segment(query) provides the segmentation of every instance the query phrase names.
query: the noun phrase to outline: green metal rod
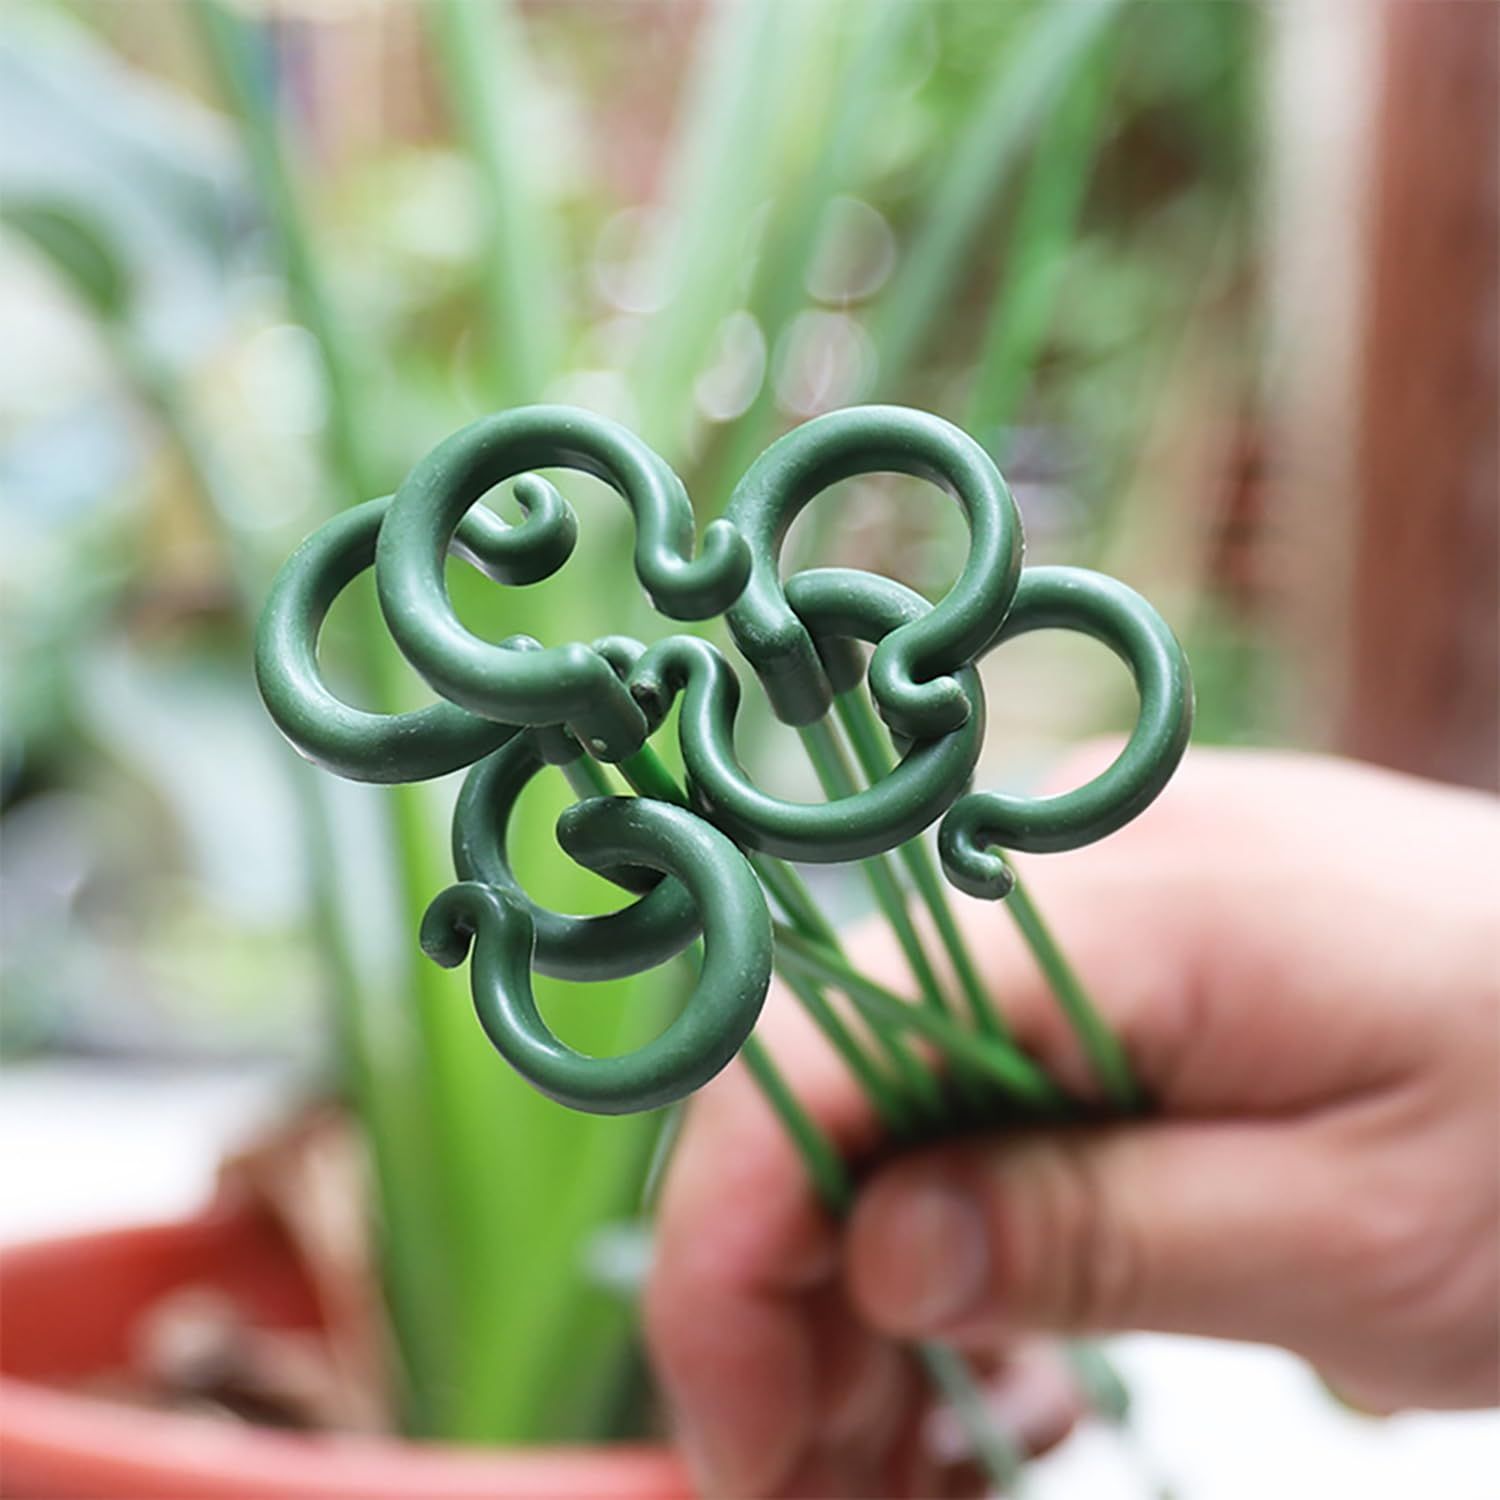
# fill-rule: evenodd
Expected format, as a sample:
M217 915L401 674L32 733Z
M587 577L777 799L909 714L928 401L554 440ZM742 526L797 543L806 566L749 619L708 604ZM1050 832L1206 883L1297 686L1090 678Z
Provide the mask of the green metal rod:
M823 915L807 887L791 866L767 856L750 856L750 864L795 929L842 959L845 953L832 926ZM941 1092L930 1070L898 1037L885 1028L870 1026L871 1035L900 1078L897 1087L904 1130L921 1120L931 1121L941 1110ZM850 997L858 1011L861 1007L857 997ZM849 1039L857 1047L858 1043L850 1032Z
M809 888L793 866L772 857L750 854L748 858L767 889L784 909L797 912L794 923L808 935L836 951L841 951L841 944L836 930L823 914Z
M639 751L619 763L619 770L638 794L684 807L690 806L686 792L649 744L643 744Z
M944 884L928 847L919 839L911 840L896 850L930 914L953 968L976 1026L988 1034L1009 1038L1010 1032L981 979L947 899ZM885 735L863 686L835 697L836 710L865 776L873 783L886 774L892 762Z
M949 1013L949 1008L939 981L907 911L899 885L884 855L860 861L860 866L883 913L895 933L915 977L924 1003L939 1013ZM831 800L851 797L858 789L851 769L829 724L825 720L800 727L799 734L825 794Z
M806 1112L759 1039L753 1036L744 1043L740 1055L797 1149L821 1201L831 1212L841 1217L847 1213L853 1202L853 1189L842 1161L826 1135Z
M1023 1456L1017 1446L996 1423L986 1407L980 1390L965 1358L950 1346L931 1342L921 1342L915 1347L931 1382L957 1415L974 1447L974 1455L986 1472L991 1493L1011 1494L1023 1463Z
M1139 1109L1143 1096L1121 1044L1097 1010L1018 877L1005 904L1074 1031L1108 1100L1125 1111ZM915 839L899 850L925 900L927 878L935 887L935 900L927 903L958 974L977 1024L991 1034L1007 1038L1009 1034L982 986L942 890L941 883L926 847ZM838 696L839 715L866 775L875 778L888 768L880 726L862 689Z
M803 990L789 986L854 1072L857 1079L866 1086L871 1105L892 1128L907 1133L918 1118L931 1117L941 1104L940 1089L929 1069L894 1034L872 1026L873 1035L899 1073L905 1092L884 1079L855 1037L818 989L803 979ZM750 864L796 930L842 958L835 930L823 915L803 881L789 865L766 856L751 855ZM649 744L620 764L620 770L638 794L688 806L687 793ZM806 990L814 993L810 1004Z
M1018 877L1004 904L1030 948L1075 1033L1106 1099L1124 1112L1136 1112L1144 1102L1144 1094L1135 1077L1122 1044L1099 1013L1033 903L1023 883Z
M883 1025L909 1030L926 1038L950 1059L963 1061L989 1077L1015 1101L1043 1107L1050 1112L1075 1110L1074 1102L1024 1052L1001 1040L969 1033L948 1017L908 1002L787 927L777 923L775 930L778 962L860 999L869 1014Z
M900 1044L890 1027L920 1016L951 1034L936 1039L950 1055L969 1045L985 1049L981 1066L1003 1074L1008 1091L1055 1106L1066 1099L1020 1052L997 1051L1000 1045L965 1033L936 1012L919 1010L859 975L843 959L833 931L795 871L777 860L757 856L751 864L796 928L777 923L777 956L784 980L805 1006L809 994L818 998L808 1009L816 1024L837 1017L811 981L827 982L845 994L874 1023L872 1031L937 1092L931 1073ZM752 1034L739 1054L797 1150L820 1199L840 1219L853 1203L853 1189L846 1168L829 1139L802 1106L761 1042ZM959 1415L992 1486L1000 1490L1013 1484L1020 1462L1016 1449L988 1416L976 1381L961 1355L944 1346L923 1342L916 1347L934 1387ZM649 745L619 765L622 773L639 794L687 805L686 793ZM850 1064L876 1110L882 1108L863 1075Z
M563 765L561 769L575 795L580 799L612 796L616 793L603 766L589 755L585 754Z
M918 1123L912 1099L882 1073L820 989L805 976L781 971L780 977L844 1061L889 1133L898 1138L911 1134Z
M819 988L804 977L781 974L782 979L843 1058L890 1132L898 1135L908 1133L914 1122L912 1101L878 1067ZM811 940L836 945L833 930L794 871L780 861L751 858L752 867L789 924Z
M885 918L894 933L915 978L924 1004L933 1012L951 1018L952 1013L935 972L910 917L900 885L885 855L860 861L860 867ZM854 775L830 726L825 720L800 728L803 744L826 795L831 799L847 798L857 790ZM956 1059L952 1074L955 1086L971 1108L982 1110L985 1105L984 1091L972 1077L967 1066Z

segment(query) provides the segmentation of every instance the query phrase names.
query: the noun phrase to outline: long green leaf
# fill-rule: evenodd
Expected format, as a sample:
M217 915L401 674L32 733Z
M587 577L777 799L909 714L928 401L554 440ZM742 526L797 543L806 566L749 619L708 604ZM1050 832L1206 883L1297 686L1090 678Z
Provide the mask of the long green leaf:
M1000 284L988 315L967 415L967 429L979 435L995 433L1012 420L1049 329L1070 246L1098 151L1100 127L1108 92L1105 68L1114 53L1101 43L1069 87L1059 108L1042 130L1008 240Z
M682 120L676 129L677 151L669 169L663 232L655 250L650 284L666 289L668 300L649 322L630 376L644 438L670 455L680 449L691 411L691 391L722 320L740 298L735 288L750 254L749 233L755 209L768 190L770 173L810 28L820 23L819 6L781 3L728 3L723 0L708 11Z
M1106 22L1120 9L1125 0L1072 0L1042 7L1020 46L1003 54L989 86L916 215L919 230L882 299L872 333L880 357L880 386L883 391L896 391L935 326L962 273L965 258L982 229L999 193L1008 184L1034 133L1071 78Z
M492 1190L497 1152L514 1151L470 1027L462 978L417 961L410 942L390 943L380 974L362 972L355 1012L373 1074L365 1098L377 1162L377 1182L396 1196L381 1205L391 1253L414 1262L389 1267L389 1279L422 1300L410 1326L397 1326L416 1404L407 1413L415 1430L453 1437L488 1435L469 1415L475 1404L483 1408L494 1349L476 1349L467 1330L494 1328L507 1282L493 1247L510 1243L504 1195ZM318 341L327 381L329 458L336 491L349 504L381 491L373 443L376 428L362 402L353 339L331 296L302 207L287 168L265 55L254 29L214 0L200 0L194 9L224 93L233 111L281 255L294 310ZM394 887L390 912L361 911L350 920L403 934L416 932L427 901L449 878L428 788L361 793L389 852ZM356 636L365 689L383 708L397 707L408 690L397 653L387 645L372 603ZM412 1008L420 1045L413 1050L399 1016Z
M498 406L536 402L556 370L564 344L563 301L555 270L559 263L557 230L524 160L524 105L529 76L521 21L510 0L436 0L426 8L448 100L463 142L474 163L486 225L481 260L481 287L486 315L491 397Z
M894 57L909 38L922 9L908 0L852 0L839 19L854 43L849 58L829 57L823 96L828 102L817 148L799 184L773 203L750 302L770 350L804 304L807 272L817 249L831 201L854 189L867 162L865 149L884 102L886 83ZM715 511L733 484L765 443L774 407L774 386L769 370L749 408L734 423L702 484L702 496Z

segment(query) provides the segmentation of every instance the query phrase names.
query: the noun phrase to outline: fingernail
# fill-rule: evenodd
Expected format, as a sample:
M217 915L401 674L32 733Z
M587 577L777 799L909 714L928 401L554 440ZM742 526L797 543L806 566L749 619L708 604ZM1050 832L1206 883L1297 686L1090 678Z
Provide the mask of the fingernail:
M977 1204L953 1185L926 1179L911 1183L876 1184L857 1211L854 1229L855 1295L872 1319L893 1331L912 1335L937 1330L969 1313L981 1299L988 1277L988 1254L984 1221Z

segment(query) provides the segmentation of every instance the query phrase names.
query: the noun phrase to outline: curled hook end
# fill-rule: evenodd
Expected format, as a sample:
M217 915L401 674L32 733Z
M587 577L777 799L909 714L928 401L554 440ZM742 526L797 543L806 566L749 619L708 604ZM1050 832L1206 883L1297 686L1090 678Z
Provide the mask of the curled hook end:
M591 649L605 660L621 681L626 681L636 664L645 653L646 647L642 642L624 634L609 634L591 642Z
M666 716L679 694L687 692L690 703L697 703L715 718L722 718L731 724L739 703L739 683L729 665L717 648L699 636L673 635L654 643L634 664L628 684L630 694L654 732Z
M514 587L540 582L558 572L571 557L580 532L576 513L555 486L539 475L527 473L516 477L513 494L523 514L523 521L512 526L479 505L465 516L453 538L452 548L493 580Z
M726 612L742 595L751 574L751 553L747 542L730 521L721 518L710 523L704 530L699 556L692 560L667 551L655 550L643 528L637 554L637 574L654 607L667 617L678 620L703 620Z
M989 841L982 829L976 828L964 816L954 817L962 802L941 823L938 837L939 855L946 877L955 888L976 899L991 901L1004 900L1015 887L1015 874L1003 856Z
M869 665L870 689L880 715L893 733L914 740L927 739L954 732L965 724L972 710L970 699L957 679L947 675L920 682L913 677L909 664L901 652L899 634L894 634L877 647Z
M419 943L424 953L443 968L456 968L466 960L477 937L487 925L502 929L523 924L529 940L533 932L530 914L503 890L475 881L464 881L444 889L430 903L420 924Z

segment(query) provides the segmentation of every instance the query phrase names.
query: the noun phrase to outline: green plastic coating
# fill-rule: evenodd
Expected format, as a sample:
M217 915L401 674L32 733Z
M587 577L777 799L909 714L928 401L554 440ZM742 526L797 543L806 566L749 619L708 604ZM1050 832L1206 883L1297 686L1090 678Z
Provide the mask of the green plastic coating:
M720 612L740 593L750 570L746 542L723 520L708 525L700 558L690 558L694 527L692 507L678 477L653 450L618 424L573 408L538 405L482 418L447 439L417 464L397 492L376 547L376 578L382 613L404 655L437 692L455 704L496 722L532 725L565 723L597 758L619 761L639 748L647 732L646 722L607 660L580 642L519 656L473 635L458 621L447 592L442 564L450 541L475 503L492 487L538 467L559 467L583 471L611 485L628 503L636 522L635 572L655 607L675 619L700 619Z
M559 825L559 840L577 861L599 871L628 862L657 868L682 883L699 909L703 927L703 962L697 985L680 1013L660 1036L626 1055L590 1058L564 1045L548 1027L537 1009L531 981L535 929L530 911L503 888L470 880L448 888L433 901L422 923L421 946L436 962L452 968L471 956L471 985L476 1011L487 1036L506 1061L539 1090L565 1106L594 1113L619 1114L660 1108L682 1099L715 1076L742 1048L757 1021L769 984L772 965L771 923L761 889L742 854L726 837L689 811L646 798L607 798L578 803L565 811Z
M456 873L462 881L477 881L501 891L527 913L533 927L535 969L550 976L577 981L599 981L631 975L661 965L688 947L701 931L700 913L691 895L678 880L662 880L653 866L648 881L624 878L627 888L645 891L636 902L606 915L576 917L539 906L515 878L506 849L506 830L516 802L531 779L545 767L532 734L522 734L476 766L466 779L454 813L452 846ZM606 872L622 884L621 869ZM626 868L631 875L645 874L636 866Z
M344 511L306 539L279 572L264 605L256 633L255 666L258 688L272 720L296 749L310 761L349 780L382 783L423 781L464 767L511 738L516 726L491 722L445 701L401 714L380 714L357 709L337 697L325 684L317 659L317 643L322 624L335 599L361 572L373 565L377 538L391 501L387 496ZM476 511L458 532L459 543L485 523Z
M944 817L939 832L939 852L949 880L971 895L989 899L1005 895L1013 880L996 848L1055 853L1099 840L1138 816L1161 792L1186 751L1192 723L1193 697L1185 656L1170 628L1138 593L1107 575L1071 567L1038 567L1026 570L998 644L1038 629L1065 628L1095 637L1115 651L1130 667L1141 700L1137 722L1124 748L1111 766L1083 786L1069 792L1043 797L1012 796L995 792L976 792L959 800Z
M887 851L929 827L970 783L985 729L978 675L966 667L957 679L970 707L959 727L949 733L913 744L887 778L846 798L819 804L797 804L763 791L751 781L737 758L733 736L741 689L731 667L716 647L698 637L674 636L650 647L631 675L631 689L657 721L680 692L684 695L679 732L692 793L698 806L741 845L785 858L823 864L859 860ZM834 637L880 641L904 625L920 620L930 607L920 596L893 581L849 570L827 569L799 573L788 585L804 629Z
M912 738L938 736L956 730L967 719L973 702L954 676L986 650L1001 629L1017 585L1023 548L1019 516L1003 479L985 450L959 429L933 415L899 407L869 406L828 413L800 426L771 446L749 469L731 496L725 515L748 543L753 564L748 585L726 615L738 649L757 671L775 711L786 722L798 726L823 718L833 695L808 630L782 588L778 557L791 521L817 494L843 479L880 472L895 472L929 480L958 501L970 526L970 550L964 568L946 596L931 611L893 631L877 648L870 667L870 686L882 715L895 730Z
M894 1128L921 1129L948 1107L918 1044L937 1047L966 1079L982 1076L1034 1110L1046 1102L1028 1061L1011 1046L965 949L919 834L936 825L943 872L965 892L994 899L1012 888L1004 850L1067 850L1109 834L1142 811L1164 786L1188 742L1193 696L1182 651L1163 620L1130 588L1095 573L1060 567L1023 569L1020 519L1002 478L980 445L936 416L894 407L861 407L815 419L773 444L736 486L726 519L706 526L695 557L693 508L677 476L653 450L614 422L569 407L541 406L502 412L469 425L421 458L395 494L336 515L294 552L270 589L256 639L256 677L273 720L302 755L343 776L380 783L420 780L472 767L454 811L453 852L459 883L434 901L423 929L424 946L441 962L458 963L473 946L472 983L481 1020L503 1054L539 1088L582 1109L656 1108L712 1075L745 1042L772 960L763 884L793 923L782 953L794 990ZM832 800L802 805L762 791L739 763L734 741L741 682L724 654L699 636L672 634L648 648L625 635L545 646L527 637L482 641L458 622L445 586L445 557L458 553L501 587L521 587L553 575L575 549L578 520L557 489L533 470L584 471L615 489L634 516L633 572L658 611L677 620L723 615L779 717L802 728ZM978 662L1016 636L1044 627L1081 631L1106 643L1129 664L1141 699L1135 728L1117 762L1081 789L1040 799L971 789L987 723ZM893 471L928 480L958 502L969 526L970 553L953 587L935 604L890 579L848 569L813 569L780 579L778 558L789 524L820 492L848 477ZM530 972L589 982L644 972L680 953L702 932L707 956L690 1005L659 1039L622 1059L584 1059L553 1038L534 1010ZM382 615L404 657L444 700L408 713L374 714L341 701L327 686L318 663L318 634L338 594L372 566ZM522 789L547 765L560 766L580 800L558 822L564 850L636 898L600 917L551 912L529 897L510 865L505 833ZM864 860L917 970L929 1006L912 1008L855 972L785 859L822 864ZM1112 1101L1132 1099L1128 1062L1023 896L1015 915L1044 963ZM912 876L953 961L977 1034L932 1008L942 993L885 856L895 851ZM680 786L648 741L680 697L677 731L687 786ZM524 519L510 526L481 503L490 489L512 478ZM827 719L834 700L865 775L854 778ZM614 762L639 797L613 799L603 762ZM847 994L863 1024L852 1030L823 991Z

